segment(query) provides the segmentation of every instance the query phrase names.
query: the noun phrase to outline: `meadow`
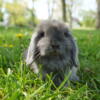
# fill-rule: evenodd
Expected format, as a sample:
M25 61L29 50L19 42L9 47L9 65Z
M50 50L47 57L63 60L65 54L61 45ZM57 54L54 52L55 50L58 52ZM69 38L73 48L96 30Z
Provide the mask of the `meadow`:
M23 53L23 52L28 45L30 40L30 38L34 30L35 29L22 28L14 27L8 28L0 27L0 100L100 100L100 30L73 30L73 34L75 37L77 41L79 48L79 52L80 68L78 72L78 74L80 77L80 82L75 83L69 82L70 85L67 87L63 87L63 82L60 86L54 90L51 89L52 83L52 82L49 76L48 78L45 82L40 79L42 78L32 72L25 64L22 59Z

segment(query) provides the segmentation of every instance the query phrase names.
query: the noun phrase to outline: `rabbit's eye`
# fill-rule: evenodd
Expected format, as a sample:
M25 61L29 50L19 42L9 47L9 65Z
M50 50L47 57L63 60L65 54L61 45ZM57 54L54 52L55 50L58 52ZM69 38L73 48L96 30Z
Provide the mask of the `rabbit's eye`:
M40 38L44 37L44 32L40 32L39 35Z
M70 35L66 32L64 32L64 36L67 37Z

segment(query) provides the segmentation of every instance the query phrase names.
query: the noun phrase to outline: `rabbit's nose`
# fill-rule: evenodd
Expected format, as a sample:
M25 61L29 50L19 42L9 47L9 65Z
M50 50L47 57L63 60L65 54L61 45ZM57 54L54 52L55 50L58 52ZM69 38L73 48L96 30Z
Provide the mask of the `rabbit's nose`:
M55 44L53 44L51 45L53 49L59 49L59 45Z

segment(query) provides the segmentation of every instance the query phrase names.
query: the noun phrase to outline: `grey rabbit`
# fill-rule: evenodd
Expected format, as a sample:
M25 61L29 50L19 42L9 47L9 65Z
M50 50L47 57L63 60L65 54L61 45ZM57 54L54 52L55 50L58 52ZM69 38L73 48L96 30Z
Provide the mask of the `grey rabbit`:
M62 22L56 21L58 20L54 20L48 21L50 20L45 20L40 23L37 29L37 33L35 35L35 32L32 36L28 49L26 53L26 58L25 60L27 65L31 67L33 69L34 73L39 73L39 68L38 68L41 63L42 67L42 73L43 79L45 79L47 74L53 73L53 77L52 79L55 84L55 85L59 86L64 79L66 75L67 76L70 71L71 73L69 80L75 81L79 80L79 77L77 75L77 70L79 65L78 56L78 49L76 43L76 42L71 34L71 33L66 25Z

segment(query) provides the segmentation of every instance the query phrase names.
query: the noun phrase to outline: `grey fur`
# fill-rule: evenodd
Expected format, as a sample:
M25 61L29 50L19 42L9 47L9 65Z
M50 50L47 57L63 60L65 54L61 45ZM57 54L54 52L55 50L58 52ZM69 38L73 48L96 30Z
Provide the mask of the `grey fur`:
M37 33L32 35L31 41L29 45L28 50L26 56L26 64L30 66L36 74L37 73L39 72L39 68L38 67L40 63L42 66L43 79L45 79L47 74L53 73L53 75L55 78L53 80L55 84L59 86L64 79L65 76L68 75L69 71L73 72L72 73L69 79L75 81L79 79L77 75L76 76L78 65L78 52L76 44L74 39L69 30L66 26L66 25L58 21L54 20L50 21L44 21L38 26Z

